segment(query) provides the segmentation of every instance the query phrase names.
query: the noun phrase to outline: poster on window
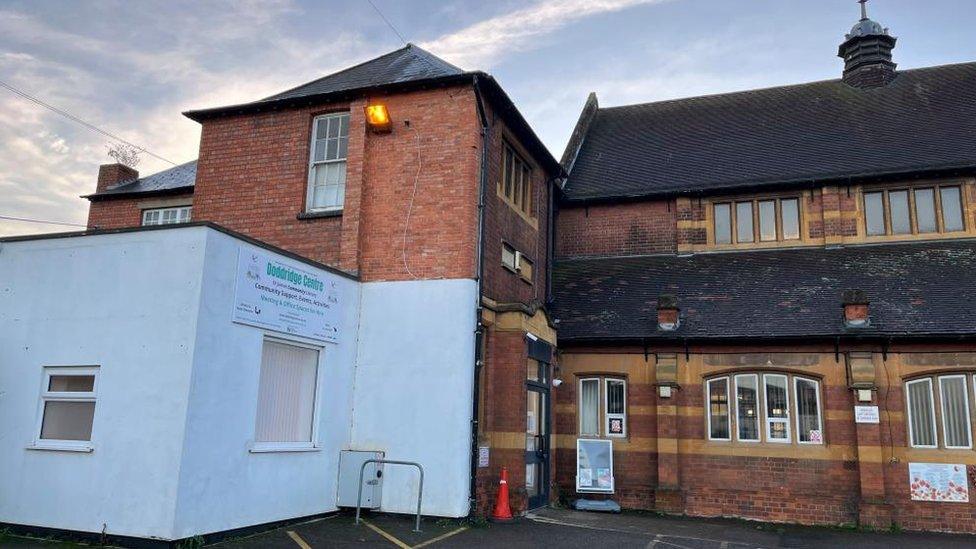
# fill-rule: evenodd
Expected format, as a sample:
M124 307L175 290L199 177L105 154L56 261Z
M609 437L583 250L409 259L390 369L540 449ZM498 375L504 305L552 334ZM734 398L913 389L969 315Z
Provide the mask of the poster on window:
M614 489L612 450L612 441L608 440L586 439L577 439L577 492L589 492L612 493Z
M610 418L608 421L608 433L614 435L622 435L624 431L623 430L623 419L619 418Z
M911 499L917 501L950 502L969 502L968 478L965 464L909 463L909 470Z
M259 251L242 247L239 251L233 314L233 321L274 331L321 341L337 342L339 334L339 292L337 276L313 271L297 262L279 260Z

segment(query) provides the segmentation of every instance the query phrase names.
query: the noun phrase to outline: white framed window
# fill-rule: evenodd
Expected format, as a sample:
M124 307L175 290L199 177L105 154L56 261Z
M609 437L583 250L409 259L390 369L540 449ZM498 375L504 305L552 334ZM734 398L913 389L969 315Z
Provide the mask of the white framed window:
M709 440L731 441L731 425L729 409L729 377L722 377L709 380L706 385L706 401L708 409L707 415L707 430Z
M822 432L823 426L822 421L820 397L819 382L815 380L801 377L794 377L794 395L796 406L796 423L797 441L801 444L823 444Z
M260 372L253 451L289 451L315 449L317 433L316 421L319 397L318 371L320 349L312 346L266 338L263 345Z
M605 407L604 430L607 436L616 437L626 437L626 382L622 379L616 379L608 378L604 380L604 403Z
M159 208L149 209L143 210L142 225L144 226L174 224L190 222L192 214L192 206L179 206L181 207Z
M758 374L737 374L735 378L736 401L735 399L737 430L737 440L745 442L760 442L759 424L760 418L759 401Z
M779 374L765 374L763 377L766 421L766 440L770 442L787 443L791 441L789 415L789 401L787 375Z
M33 447L42 449L91 451L92 447L91 440L97 395L99 367L95 366L76 367L72 366L60 367L44 367L38 419L36 430L37 436Z
M626 379L617 377L597 377L580 378L578 382L579 436L586 436L627 437Z
M905 386L907 403L910 446L918 448L937 448L936 429L936 418L932 379L925 378L907 382Z
M965 375L954 375L940 376L938 380L944 442L947 449L967 449L972 448L971 420L966 379Z
M311 212L338 211L343 209L346 176L350 114L346 112L316 116L313 121L306 209Z

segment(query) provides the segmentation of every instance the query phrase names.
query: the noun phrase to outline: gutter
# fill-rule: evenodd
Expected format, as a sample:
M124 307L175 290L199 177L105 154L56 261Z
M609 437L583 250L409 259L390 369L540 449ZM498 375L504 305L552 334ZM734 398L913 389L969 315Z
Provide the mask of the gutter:
M476 302L475 306L476 326L474 341L475 348L473 370L472 412L469 499L469 516L475 515L477 508L477 485L479 417L480 375L484 362L483 352L485 332L481 322L482 312L482 283L484 272L484 240L486 196L488 173L488 153L490 141L490 129L484 105L479 76L475 74L473 80L473 86L479 118L481 122L481 161L479 177L478 222L476 249Z

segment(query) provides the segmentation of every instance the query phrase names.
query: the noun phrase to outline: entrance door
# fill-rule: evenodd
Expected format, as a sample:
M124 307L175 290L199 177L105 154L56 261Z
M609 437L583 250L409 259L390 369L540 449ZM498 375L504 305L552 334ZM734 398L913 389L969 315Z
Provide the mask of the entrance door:
M526 467L525 486L528 497L528 508L535 508L543 506L548 502L549 496L550 452L550 404L548 363L528 358L526 436L526 450L525 455Z

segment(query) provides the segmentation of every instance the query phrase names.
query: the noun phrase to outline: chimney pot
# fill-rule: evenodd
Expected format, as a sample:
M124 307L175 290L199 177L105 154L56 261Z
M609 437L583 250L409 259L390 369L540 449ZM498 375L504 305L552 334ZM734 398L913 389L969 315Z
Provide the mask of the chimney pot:
M136 181L139 177L139 172L131 167L118 163L108 164L100 165L96 189L96 193L101 192L125 182Z
M672 294L661 294L658 298L657 313L658 311L658 328L663 331L674 331L680 326L680 310L678 306L678 300L676 296Z
M861 328L866 327L870 324L869 309L869 301L864 291L859 289L844 290L842 301L844 313L844 322L847 327L856 328Z

